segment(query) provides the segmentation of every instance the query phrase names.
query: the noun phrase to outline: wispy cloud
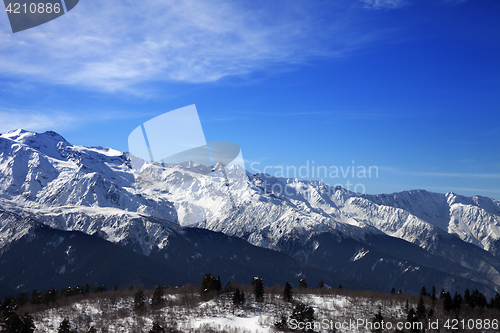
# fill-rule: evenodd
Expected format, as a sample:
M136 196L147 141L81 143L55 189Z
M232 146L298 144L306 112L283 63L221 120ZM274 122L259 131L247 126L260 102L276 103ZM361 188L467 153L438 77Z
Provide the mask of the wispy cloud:
M359 0L364 4L364 8L377 10L382 9L394 9L399 8L407 4L405 0Z
M200 1L190 0L161 1L157 0L144 0L139 3L121 0L83 1L70 13L39 27L18 34L0 33L0 75L49 83L71 85L104 91L124 91L135 94L144 92L136 87L142 83L167 82L212 82L228 76L241 75L257 71L305 63L316 57L337 57L349 54L385 37L387 32L377 33L353 19L346 5L339 6L338 10L330 10L328 20L321 5L307 2L274 1L270 3L249 3L215 0ZM401 1L377 0L372 6L395 6ZM0 30L9 31L8 23L4 20L0 25Z
M60 112L42 112L35 110L9 110L0 108L0 133L4 133L10 130L21 128L27 130L37 131L52 130L60 130L75 126L77 118L69 114Z
M88 110L84 112L70 112L57 110L43 109L22 109L4 108L0 107L0 133L5 133L11 130L22 128L22 129L39 132L48 130L61 131L77 128L86 123L106 122L110 120L119 119L130 119L142 117L146 114L140 111L134 112L119 110L96 110L92 111Z

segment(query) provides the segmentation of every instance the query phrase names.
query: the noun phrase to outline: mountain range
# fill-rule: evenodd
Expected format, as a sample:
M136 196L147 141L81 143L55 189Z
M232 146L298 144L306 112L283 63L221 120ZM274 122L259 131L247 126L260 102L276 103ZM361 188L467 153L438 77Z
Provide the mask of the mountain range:
M113 286L198 283L207 271L220 276L223 281L231 280L247 283L257 274L269 285L306 278L313 287L321 280L335 288L339 283L348 288L388 291L393 287L414 294L424 286L453 291L476 288L488 295L500 291L500 201L480 196L466 197L451 193L442 194L419 190L377 195L360 194L320 182L277 177L262 173L253 175L237 165L204 166L190 162L175 164L147 163L129 154L102 147L84 147L71 144L55 132L35 133L16 129L0 136L0 293L91 283Z

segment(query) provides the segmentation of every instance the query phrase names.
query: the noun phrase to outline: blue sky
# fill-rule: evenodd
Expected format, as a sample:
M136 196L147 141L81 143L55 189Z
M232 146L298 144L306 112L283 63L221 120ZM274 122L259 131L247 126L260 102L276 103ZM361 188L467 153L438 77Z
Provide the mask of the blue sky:
M138 3L120 0L97 1L83 0L70 13L41 26L15 34L11 33L6 14L0 14L0 132L21 128L38 131L56 130L72 143L86 146L99 145L127 151L127 135L140 124L162 113L195 103L208 141L228 141L240 144L248 171L279 171L278 167L320 166L341 168L377 166L378 177L320 177L328 184L361 184L366 193L389 193L403 190L416 189L500 198L500 3L496 1L433 0L227 1L171 1L145 0Z

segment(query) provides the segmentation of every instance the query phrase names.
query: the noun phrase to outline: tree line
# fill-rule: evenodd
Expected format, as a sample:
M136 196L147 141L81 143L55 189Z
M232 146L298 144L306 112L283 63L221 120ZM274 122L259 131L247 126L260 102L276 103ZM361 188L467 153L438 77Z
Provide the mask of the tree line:
M18 314L20 308L28 304L50 306L60 299L78 295L85 295L93 293L100 293L106 291L105 285L93 285L87 284L74 287L63 288L59 291L53 287L47 290L38 290L36 289L31 292L22 292L16 296L6 296L3 300L0 306L0 332L4 333L30 333L34 332L35 328L34 322L32 317L27 311L22 315ZM59 330L59 332L65 333L70 331L65 330L63 324L63 330Z
M201 283L194 289L195 295L201 301L207 301L225 294L223 298L231 300L235 309L245 307L251 298L258 304L264 302L266 295L266 290L274 295L278 293L277 288L281 288L281 301L291 304L285 308L290 312L282 314L274 324L276 330L287 331L290 320L305 322L311 322L315 320L315 312L314 308L303 303L295 294L320 293L328 293L335 289L335 293L347 293L355 291L344 291L341 284L336 289L329 288L321 280L315 288L310 288L305 278L298 279L295 289L288 280L283 286L265 287L263 278L257 276L252 278L247 285L240 285L230 280L223 287L220 277L207 272L203 277ZM444 289L438 294L434 285L429 293L424 285L421 290L417 303L415 296L407 295L413 302L411 306L407 299L404 309L407 321L425 323L438 316L457 316L461 312L481 311L486 308L500 310L500 294L498 293L488 301L484 295L477 289L466 289L463 294L456 292L452 294ZM100 285L91 285L87 284L58 290L54 288L46 290L21 293L15 297L11 296L5 297L0 306L0 332L30 333L35 331L34 320L28 312L21 313L27 304L37 305L39 311L54 305L58 300L65 299L75 296L82 296L105 292L107 287ZM128 295L133 296L133 309L139 315L149 314L149 309L158 310L170 304L166 302L166 293L168 286L161 286L157 285L152 292L141 287L137 288L131 286L128 290ZM71 326L69 318L64 318L60 323L58 332L65 333L75 332ZM171 332L162 322L154 322L149 333ZM372 319L373 323L382 322L384 317L380 309ZM398 298L405 297L400 291L396 292L393 287L389 294L384 295L401 294ZM97 332L96 328L90 327L88 333ZM121 287L115 286L114 291L120 291ZM170 292L178 289L173 287Z

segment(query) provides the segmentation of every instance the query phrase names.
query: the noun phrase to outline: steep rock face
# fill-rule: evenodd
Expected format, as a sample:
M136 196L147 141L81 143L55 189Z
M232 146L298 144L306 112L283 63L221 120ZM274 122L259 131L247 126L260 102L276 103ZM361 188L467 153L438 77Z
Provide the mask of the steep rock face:
M234 280L239 283L248 283L256 275L261 276L269 285L282 284L286 281L294 281L307 275L310 282L316 284L321 280L330 285L342 284L347 287L357 289L386 290L387 286L324 269L305 265L283 253L254 246L241 239L203 229L176 227L162 231L162 241L147 256L141 253L142 249L135 249L134 245L121 241L114 244L105 240L97 234L92 236L79 231L65 231L53 228L32 219L27 219L4 211L0 219L7 222L1 229L1 236L6 235L10 227L10 235L15 234L19 236L0 249L0 295L11 295L17 292L90 284L103 284L110 288L116 285L124 287L142 284L149 288L159 285L174 284L198 283L208 271L221 276L222 281ZM150 220L150 224L158 226L166 222ZM143 238L155 237L150 229L147 235L142 234ZM21 227L29 232L19 232ZM136 229L133 233L141 234ZM418 290L409 289L412 293Z
M16 214L5 211L0 209L0 254L8 250L9 246L13 243L26 236L29 236L33 229L33 221L29 218L23 217Z
M449 232L457 235L462 239L493 253L498 256L500 253L495 245L500 238L500 225L499 202L490 199L478 197L472 198L472 200L475 204L452 203L450 211L451 217L449 227Z
M248 175L247 183L230 186L240 210L229 216L204 220L200 225L207 228L246 238L252 243L261 246L275 247L280 237L293 230L302 230L306 232L332 229L337 230L359 239L359 228L381 233L400 238L420 246L425 249L431 249L435 236L452 234L467 242L498 255L496 244L500 238L500 227L498 209L500 202L492 199L478 197L468 198L456 195L452 193L444 194L433 193L421 190L379 195L362 195L348 191L340 187L331 187L319 182L301 181L289 179L282 179L264 175ZM278 193L272 189L281 189Z
M499 254L494 244L500 239L500 201L479 196L471 197L460 196L450 192L445 194L433 193L421 190L408 191L386 195L382 195L366 196L369 200L380 205L388 206L402 209L410 213L414 216L448 233L457 235L460 239L478 246L497 255Z

